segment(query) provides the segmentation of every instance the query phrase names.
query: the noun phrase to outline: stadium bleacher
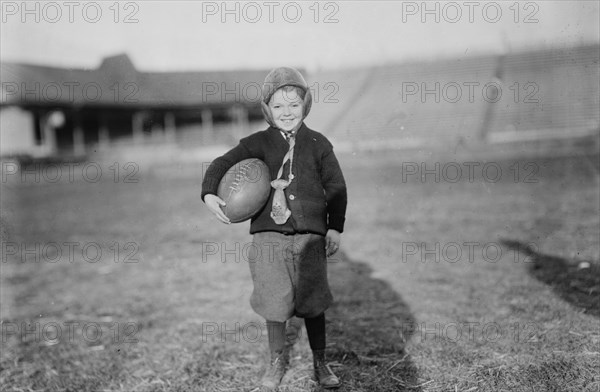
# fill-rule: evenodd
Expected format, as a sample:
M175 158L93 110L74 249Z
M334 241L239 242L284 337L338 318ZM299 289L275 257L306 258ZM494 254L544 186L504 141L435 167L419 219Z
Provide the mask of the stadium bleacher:
M462 143L501 142L561 137L566 138L598 133L600 121L599 84L599 49L596 45L559 50L544 50L496 56L459 58L428 63L412 63L315 74L309 78L322 86L325 81L335 82L338 88L335 97L339 103L317 102L309 123L329 136L342 146L353 149L367 149L416 147Z

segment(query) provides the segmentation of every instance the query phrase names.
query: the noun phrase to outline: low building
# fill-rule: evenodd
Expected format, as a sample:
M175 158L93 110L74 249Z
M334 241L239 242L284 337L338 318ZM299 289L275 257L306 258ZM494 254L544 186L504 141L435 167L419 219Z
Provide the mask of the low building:
M126 54L105 58L98 69L71 69L16 63L2 63L0 69L1 88L0 107L0 155L22 155L34 157L53 156L82 156L91 151L105 148L115 143L162 143L175 140L200 144L212 144L237 138L247 130L250 123L263 121L260 106L260 91L266 71L166 72L139 72ZM228 132L218 132L224 126Z

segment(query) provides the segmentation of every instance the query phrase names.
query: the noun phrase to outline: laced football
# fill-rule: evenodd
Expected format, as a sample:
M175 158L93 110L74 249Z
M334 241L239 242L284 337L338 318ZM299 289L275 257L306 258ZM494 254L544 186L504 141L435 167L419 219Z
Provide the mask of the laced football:
M268 167L263 161L254 158L243 160L229 169L220 182L217 193L219 197L225 201L226 206L221 208L225 215L234 223L242 222L251 218L263 208L269 197L271 189L270 182L271 181Z

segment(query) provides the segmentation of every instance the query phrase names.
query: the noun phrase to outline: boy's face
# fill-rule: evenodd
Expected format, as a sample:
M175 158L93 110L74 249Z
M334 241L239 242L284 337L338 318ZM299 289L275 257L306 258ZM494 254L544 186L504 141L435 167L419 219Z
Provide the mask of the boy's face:
M296 89L291 89L287 91L283 89L278 89L273 95L269 103L269 107L274 121L277 127L285 131L291 131L297 128L302 121L304 104L303 100L297 93Z

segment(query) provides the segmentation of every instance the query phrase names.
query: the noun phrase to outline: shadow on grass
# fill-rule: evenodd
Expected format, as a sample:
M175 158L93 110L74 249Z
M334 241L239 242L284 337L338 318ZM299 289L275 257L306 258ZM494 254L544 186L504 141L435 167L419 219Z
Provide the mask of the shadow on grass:
M596 262L590 263L590 268L579 269L577 265L570 263L565 259L559 257L543 254L538 252L529 245L513 240L503 240L502 243L508 247L519 252L527 257L529 264L529 273L540 281L550 285L559 296L568 302L577 307L584 309L586 313L600 317L600 265Z
M409 355L405 354L405 345L414 332L415 320L408 307L401 298L386 282L371 277L372 270L367 264L350 260L343 254L337 257L337 262L328 263L330 285L335 298L334 303L327 312L328 358L343 381L341 391L420 391L417 370Z

